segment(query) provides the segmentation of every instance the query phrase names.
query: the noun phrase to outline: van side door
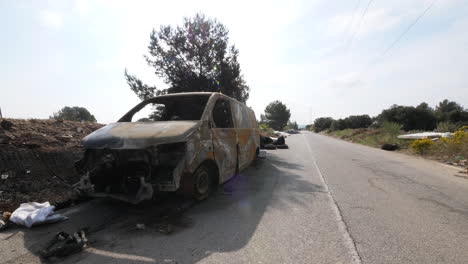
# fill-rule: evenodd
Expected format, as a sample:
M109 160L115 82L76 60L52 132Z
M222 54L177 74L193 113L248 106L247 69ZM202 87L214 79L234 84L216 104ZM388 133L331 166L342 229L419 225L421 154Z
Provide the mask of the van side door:
M229 100L219 98L216 102L213 109L212 114L211 131L214 150L215 160L218 166L220 175L220 183L224 182L229 179L235 174L237 165L237 136L232 117L231 109Z

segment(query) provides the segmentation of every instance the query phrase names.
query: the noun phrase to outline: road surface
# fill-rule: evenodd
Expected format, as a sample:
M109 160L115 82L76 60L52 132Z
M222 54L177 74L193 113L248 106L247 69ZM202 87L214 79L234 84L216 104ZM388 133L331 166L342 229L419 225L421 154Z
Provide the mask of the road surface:
M454 168L429 160L371 148L307 132L287 138L290 149L269 151L266 159L256 163L222 187L208 200L198 204L192 204L169 197L154 205L131 206L117 202L96 200L66 209L64 213L70 216L69 221L30 229L16 228L0 233L0 263L40 263L38 252L49 238L58 231L72 232L81 227L89 227L90 247L83 252L64 258L64 263L308 263L468 263L468 180ZM135 229L137 223L145 224L145 230Z

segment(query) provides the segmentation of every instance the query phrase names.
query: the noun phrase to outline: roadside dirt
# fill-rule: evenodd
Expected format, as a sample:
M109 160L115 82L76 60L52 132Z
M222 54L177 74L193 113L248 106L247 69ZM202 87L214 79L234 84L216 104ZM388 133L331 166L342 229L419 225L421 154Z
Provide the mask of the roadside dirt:
M28 120L16 119L0 119L0 211L13 211L22 203L31 201L40 202L48 201L54 204L59 204L72 198L75 194L71 186L80 179L74 168L74 162L82 156L81 138L104 125L96 123L32 119Z

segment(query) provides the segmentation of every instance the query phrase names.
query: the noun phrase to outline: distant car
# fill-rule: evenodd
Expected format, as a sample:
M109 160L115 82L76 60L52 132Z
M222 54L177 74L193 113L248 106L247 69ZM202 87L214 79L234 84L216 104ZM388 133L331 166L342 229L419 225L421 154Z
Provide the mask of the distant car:
M86 152L83 158L75 165L82 176L79 187L82 191L92 196L103 197L110 197L134 203L150 199L158 192L170 192L177 191L190 195L199 200L205 199L216 186L230 179L233 175L249 166L259 152L259 132L254 112L244 104L220 93L203 93L199 92L164 95L143 101L128 112L116 123L109 124L85 137L82 142ZM133 121L135 114L148 105L153 106L155 110L149 117Z

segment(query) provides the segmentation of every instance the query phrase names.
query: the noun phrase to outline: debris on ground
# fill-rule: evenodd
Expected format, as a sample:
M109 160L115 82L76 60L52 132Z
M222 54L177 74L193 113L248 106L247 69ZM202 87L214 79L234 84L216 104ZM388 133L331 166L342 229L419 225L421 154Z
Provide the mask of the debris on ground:
M14 211L11 215L9 219L12 222L16 224L25 226L29 228L35 225L43 224L48 223L52 223L68 219L68 217L58 214L54 212L55 208L54 206L51 206L49 202L42 203L32 202L21 204L19 208Z
M286 144L283 144L275 146L279 149L287 149L290 147Z
M7 221L6 221L2 219L0 221L0 231L6 230L8 227L9 226Z
M449 132L439 133L441 132L423 132L421 133L416 133L410 134L400 135L396 138L403 139L433 139L445 137L449 137L453 134Z
M273 150L277 149L276 145L271 144L267 144L263 146L264 149Z
M0 231L3 231L7 229L11 226L10 218L11 214L10 212L0 212L1 217L0 222Z
M58 257L64 257L72 254L77 253L87 246L88 242L86 235L84 230L80 230L71 235L64 232L60 232L57 234L49 241L44 250L41 251L40 254L43 258Z
M10 221L9 220L11 216L11 213L9 212L3 212L2 215L2 219L6 221Z
M0 211L13 211L22 203L33 201L48 201L53 204L70 199L75 194L71 186L80 180L74 166L75 161L81 158L83 153L81 139L103 125L90 122L80 122L59 120L21 119L0 119L0 142Z
M260 147L261 149L265 149L274 150L278 148L281 149L287 149L289 148L287 144L285 144L285 138L284 136L280 136L277 138L265 136L260 136Z
M393 151L398 149L400 147L396 144L383 144L381 147L382 150Z
M140 224L136 224L136 229L141 230L145 230L146 226L145 228L145 224L138 223Z
M274 134L279 137L281 136L285 137L290 136L290 134L282 131L274 131Z
M274 145L284 145L285 143L285 137L281 136L279 137L275 140L273 142Z

